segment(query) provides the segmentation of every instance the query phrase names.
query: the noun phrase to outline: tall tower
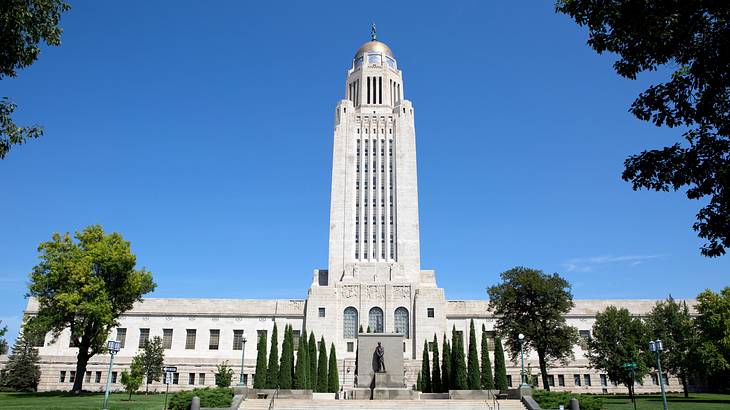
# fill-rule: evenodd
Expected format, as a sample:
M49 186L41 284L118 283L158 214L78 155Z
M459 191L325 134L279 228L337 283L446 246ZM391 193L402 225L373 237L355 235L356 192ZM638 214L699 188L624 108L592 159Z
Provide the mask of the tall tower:
M336 106L334 129L328 270L315 270L305 309L305 328L337 346L338 356L351 361L355 356L354 348L360 327L376 333L399 333L404 335L403 358L412 359L419 355L424 340L446 332L446 304L442 288L437 288L433 271L421 270L414 114L412 103L404 98L403 76L393 52L387 45L376 40L374 31L370 40L357 50L348 69L344 97Z

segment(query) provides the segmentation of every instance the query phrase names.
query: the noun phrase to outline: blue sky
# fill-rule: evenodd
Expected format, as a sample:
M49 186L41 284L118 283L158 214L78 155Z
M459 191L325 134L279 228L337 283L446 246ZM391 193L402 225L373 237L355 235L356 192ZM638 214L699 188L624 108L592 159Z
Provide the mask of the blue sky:
M464 2L246 2L75 2L62 19L63 45L43 50L39 60L16 78L2 80L2 93L18 102L17 122L44 124L47 136L15 149L0 164L3 179L0 210L0 319L9 324L13 340L24 308L27 274L37 262L37 246L54 232L74 231L96 222L130 240L139 264L152 271L159 287L151 296L225 298L305 298L314 268L326 268L333 116L336 102L344 97L346 72L356 48L369 39L370 22L377 22L379 38L391 46L403 71L405 96L414 103L417 132L422 266L435 272L449 299L480 299L502 271L519 264L562 274L571 281L575 298L633 298L692 297L703 289L727 286L730 261L699 256L700 241L690 227L702 202L687 200L682 193L635 192L619 177L627 155L679 141L679 131L657 128L633 118L626 110L637 94L651 82L667 74L659 72L629 82L611 71L612 56L599 56L585 45L586 32L565 16L554 14L552 1Z

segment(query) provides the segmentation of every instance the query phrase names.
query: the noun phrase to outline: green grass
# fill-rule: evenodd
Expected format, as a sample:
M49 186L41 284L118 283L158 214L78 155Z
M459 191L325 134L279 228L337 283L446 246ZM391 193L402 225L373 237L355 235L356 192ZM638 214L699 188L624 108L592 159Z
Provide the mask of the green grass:
M0 393L0 409L7 410L24 410L49 409L98 410L102 408L104 397L104 393L85 393L79 396L73 396L65 392L46 392L42 393ZM109 402L109 409L159 410L163 407L165 399L164 394L132 395L132 400L128 401L128 393L115 393L110 395Z
M685 399L682 394L671 394L667 395L668 406L670 410L725 410L730 409L730 394L695 393L690 393L689 398ZM602 397L603 399L604 408L608 410L633 410L634 406L627 395L607 395ZM662 410L662 399L660 394L654 395L641 395L637 396L637 410Z

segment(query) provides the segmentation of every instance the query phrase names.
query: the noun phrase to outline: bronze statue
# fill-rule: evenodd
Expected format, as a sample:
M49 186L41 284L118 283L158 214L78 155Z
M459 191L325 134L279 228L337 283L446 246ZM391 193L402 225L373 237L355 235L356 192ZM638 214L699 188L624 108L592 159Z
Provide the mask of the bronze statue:
M384 349L380 342L378 342L378 345L375 350L377 361L378 366L377 371L382 373L386 372L384 354Z

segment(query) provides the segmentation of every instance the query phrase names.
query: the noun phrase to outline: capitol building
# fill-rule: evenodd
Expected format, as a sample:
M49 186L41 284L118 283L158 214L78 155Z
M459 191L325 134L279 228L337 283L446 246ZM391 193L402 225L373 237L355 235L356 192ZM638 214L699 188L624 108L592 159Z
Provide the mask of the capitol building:
M407 98L403 72L394 52L385 44L374 38L358 48L348 65L343 99L336 103L334 118L328 265L325 269L314 269L306 299L253 300L217 299L146 298L123 315L109 337L121 341L121 350L114 360L113 389L121 390L120 375L147 340L156 336L162 337L166 364L178 367L169 391L214 385L215 366L225 361L236 369L244 356L244 382L250 387L255 377L257 336L271 335L275 323L281 333L286 325L291 325L295 339L311 332L336 346L340 382L345 390L353 386L358 330L369 327L374 333L397 333L403 336L402 351L406 385L414 385L421 366L424 342L451 337L452 328L468 337L469 322L473 319L476 329L486 328L489 349L493 350L496 319L488 309L488 300L447 300L443 289L438 284L436 271L421 267L420 254L415 106ZM91 357L85 374L75 374L77 349L71 345L68 328L55 341L49 334L39 349L42 375L38 390L69 390L75 378L84 377L84 390L103 390L110 355L101 354ZM575 359L565 366L549 367L551 389L579 392L625 392L625 387L613 385L604 374L589 367L581 344L575 346ZM581 337L589 338L596 314L611 305L626 308L635 315L648 315L656 300L575 300L575 306L567 315L567 323L579 329ZM520 364L507 362L508 382L515 388L519 383ZM659 391L657 374L647 376L637 392ZM39 309L34 298L29 300L24 314L32 315ZM675 377L669 376L669 390L679 390L681 386ZM534 374L538 374L537 355L528 357ZM150 390L164 390L164 384L157 382L150 384ZM482 332L477 332L477 344L481 343ZM245 337L245 351L240 350Z

